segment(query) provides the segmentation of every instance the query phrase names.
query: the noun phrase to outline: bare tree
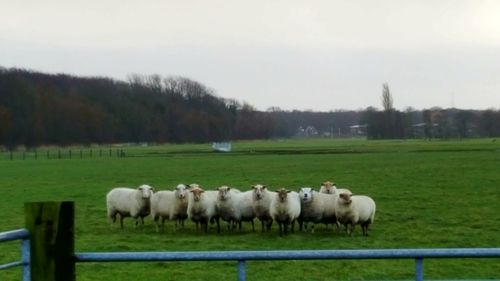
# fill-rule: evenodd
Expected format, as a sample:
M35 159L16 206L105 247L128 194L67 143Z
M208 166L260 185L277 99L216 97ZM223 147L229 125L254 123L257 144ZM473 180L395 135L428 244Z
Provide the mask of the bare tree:
M391 111L394 109L393 106L393 100L389 87L388 83L383 83L382 97L381 98L384 111Z

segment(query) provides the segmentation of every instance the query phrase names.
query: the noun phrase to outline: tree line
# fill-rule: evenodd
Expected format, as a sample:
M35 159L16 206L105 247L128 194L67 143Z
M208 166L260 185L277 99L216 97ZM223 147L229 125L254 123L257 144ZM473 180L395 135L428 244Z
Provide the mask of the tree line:
M175 143L277 138L298 136L301 128L314 127L317 135L340 136L351 136L350 125L366 124L368 138L390 138L415 137L412 125L419 123L429 123L428 128L422 127L425 136L439 137L500 136L500 112L496 110L474 111L451 109L436 109L400 112L393 109L381 111L371 107L365 110L321 112L305 111L286 111L275 107L261 112L249 104L217 96L215 91L198 82L185 77L150 75L131 75L126 82L102 77L80 77L64 74L47 74L29 70L0 68L0 145L11 148L21 145L32 147L50 144L63 146L75 144L101 144L133 142Z

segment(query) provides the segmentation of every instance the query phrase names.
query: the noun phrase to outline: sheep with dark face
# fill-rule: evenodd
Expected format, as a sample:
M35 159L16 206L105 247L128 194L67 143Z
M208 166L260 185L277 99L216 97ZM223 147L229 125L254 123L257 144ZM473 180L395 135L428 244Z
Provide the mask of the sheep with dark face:
M347 233L352 236L355 225L360 224L362 228L363 235L368 237L368 231L369 225L373 223L375 215L376 209L376 205L373 199L367 196L363 195L354 195L350 192L339 193L336 209L336 216L339 222L344 225Z
M120 215L120 225L123 230L123 219L126 217L133 217L136 221L136 228L139 224L139 220L143 226L144 224L144 218L150 214L150 201L153 194L153 188L148 185L140 185L137 189L122 187L113 188L106 196L107 214L113 225L116 221L116 216Z
M301 205L298 193L293 191L286 190L285 188L280 188L273 196L271 201L270 210L270 214L274 221L278 224L279 228L279 233L281 237L284 233L286 235L288 231L288 226L290 226L293 233L295 222L300 215L301 211Z
M197 184L191 184L189 189L187 213L189 218L196 224L196 229L198 229L200 224L204 232L207 232L209 222L217 222L217 232L220 232L219 218L217 214L216 208L216 204L218 193L218 191L207 190L207 192Z
M160 224L159 220L161 217L161 229L164 230L164 223L166 219L170 220L174 220L176 223L176 228L179 224L183 229L184 225L184 222L187 217L187 209L188 203L186 186L183 184L178 184L173 191L169 190L165 190L154 193L151 199L151 215L153 219L157 226L157 231L161 230L160 229Z
M261 229L263 233L266 230L270 231L273 221L273 220L270 214L270 206L272 199L276 193L268 190L266 186L258 184L252 186L253 194L253 208L256 216L261 222Z

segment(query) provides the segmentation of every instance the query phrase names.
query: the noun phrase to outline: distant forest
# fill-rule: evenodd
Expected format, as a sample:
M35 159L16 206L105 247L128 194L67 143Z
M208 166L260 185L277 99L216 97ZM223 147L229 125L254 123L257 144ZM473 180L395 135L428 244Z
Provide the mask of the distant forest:
M434 108L420 111L409 108L403 112L392 109L379 110L374 107L356 111L315 112L311 111L285 111L275 107L261 112L249 104L216 96L215 91L198 82L187 78L171 76L171 77L131 75L127 82L101 77L79 77L63 74L48 74L22 69L8 69L0 67L0 145L11 149L21 145L31 148L43 145L105 144L118 143L172 143L225 141L230 140L281 138L298 137L340 137L365 136L371 139L398 138L440 138L493 137L500 136L500 109L468 110Z

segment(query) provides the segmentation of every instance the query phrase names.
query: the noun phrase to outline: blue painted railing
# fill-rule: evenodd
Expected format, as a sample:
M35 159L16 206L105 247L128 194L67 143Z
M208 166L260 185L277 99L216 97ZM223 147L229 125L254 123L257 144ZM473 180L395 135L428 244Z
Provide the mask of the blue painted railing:
M415 259L415 280L419 281L423 280L423 258L500 258L500 248L458 248L454 249L382 249L360 250L306 250L294 251L290 250L278 251L219 251L193 252L189 251L185 252L125 252L75 253L76 262L113 262L136 261L226 261L230 260L237 261L238 271L238 280L242 281L246 279L245 272L246 267L245 262L251 260L310 260L343 259Z
M99 262L154 261L237 261L238 281L246 280L246 261L265 260L316 260L339 259L415 259L415 280L419 281L423 280L423 258L500 258L500 248L456 248L454 249L378 249L356 250L305 250L295 251L291 250L273 251L194 251L172 252L86 252L74 254L75 262ZM21 240L21 261L0 265L0 269L4 269L19 266L23 266L23 281L31 281L30 266L30 247L29 232L24 229L0 233L0 242L17 240Z
M27 229L19 229L17 230L9 231L0 233L0 242L5 242L10 241L21 240L21 260L19 261L9 263L0 265L0 270L6 269L18 266L23 266L22 277L23 281L31 281L30 258L30 244L29 233Z

